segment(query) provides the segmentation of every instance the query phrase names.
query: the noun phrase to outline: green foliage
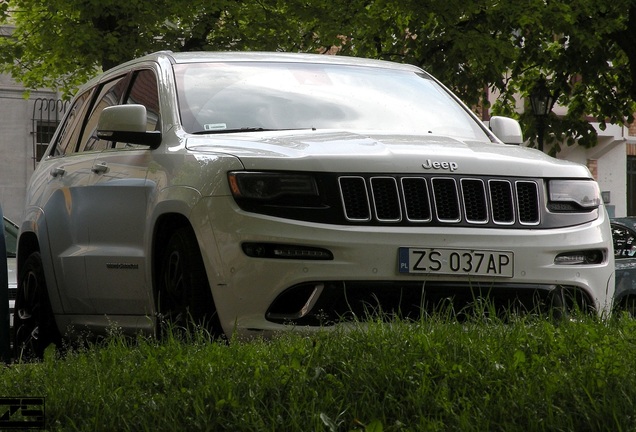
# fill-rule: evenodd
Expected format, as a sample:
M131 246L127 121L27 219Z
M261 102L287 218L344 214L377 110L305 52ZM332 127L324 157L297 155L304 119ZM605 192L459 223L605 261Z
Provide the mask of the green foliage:
M129 340L114 334L103 343L59 357L50 350L41 363L9 365L0 375L0 396L46 396L47 430L220 430L243 431L282 430L368 431L599 430L634 430L633 404L636 399L636 362L632 354L636 346L636 321L624 316L606 321L585 317L556 324L541 318L517 318L505 323L493 318L462 321L435 317L416 323L393 321L308 334L290 332L269 340L232 341L228 344L210 342L205 334L195 334L184 340L172 336L162 342L146 339Z
M203 0L160 0L151 2L139 0L120 1L70 0L11 0L11 16L4 16L8 3L1 3L0 22L15 24L12 38L0 38L0 70L9 72L29 89L44 87L60 89L68 95L75 91L78 86L97 73L138 56L158 50L190 51L197 50L278 50L287 49L304 51L313 49L306 42L315 43L312 28L323 17L317 8L302 3L293 8L281 1L245 2L226 0L211 2Z
M517 116L516 95L527 96L539 76L545 76L560 105L569 108L565 116L551 118L549 141L568 146L577 140L586 147L596 144L596 135L589 127L588 116L598 118L602 128L608 123L622 124L632 120L636 105L636 4L629 0L606 2L581 0L574 3L564 0L479 0L468 2L460 0L344 0L260 0L256 1L224 0L160 0L153 2L137 0L12 0L0 3L0 21L10 19L15 25L14 38L0 38L0 70L8 71L28 88L51 87L70 93L81 83L101 70L149 52L165 49L177 51L206 50L257 50L329 52L413 63L425 68L450 87L470 106L486 105L487 89L499 95L492 107L492 113ZM520 116L526 133L531 139L536 133L533 117ZM13 13L6 17L9 4Z
M636 5L627 0L621 0L610 4L592 1L569 2L560 0L547 2L542 0L506 1L483 0L472 2L450 0L416 1L379 0L364 2L365 8L349 33L351 42L347 47L352 54L383 58L417 64L427 69L458 93L463 100L473 106L483 103L487 88L499 95L492 108L493 114L516 116L516 95L528 96L540 75L547 77L551 90L558 98L558 104L569 108L565 117L551 117L550 130L553 134L548 141L570 145L577 139L584 146L596 145L596 133L589 127L589 117L597 117L603 129L606 123L622 124L632 120L636 104ZM533 116L520 116L528 137L537 136Z

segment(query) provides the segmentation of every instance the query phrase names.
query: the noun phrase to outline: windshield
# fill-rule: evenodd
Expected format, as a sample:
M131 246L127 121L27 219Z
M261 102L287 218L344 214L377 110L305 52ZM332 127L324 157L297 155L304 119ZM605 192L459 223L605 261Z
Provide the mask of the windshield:
M447 135L468 139L487 140L486 134L450 94L425 74L408 71L356 66L295 63L234 62L230 63L199 63L174 65L183 128L189 133L221 133L225 132L292 129L337 129L408 134L424 134Z

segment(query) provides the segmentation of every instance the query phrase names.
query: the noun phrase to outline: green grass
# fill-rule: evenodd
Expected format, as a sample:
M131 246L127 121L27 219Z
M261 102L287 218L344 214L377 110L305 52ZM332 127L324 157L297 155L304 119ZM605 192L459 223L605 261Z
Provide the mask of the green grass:
M586 431L636 431L636 321L624 316L605 321L589 318L564 321L557 325L541 318L522 318L505 322L489 319L473 319L463 322L434 317L417 323L381 322L310 335L288 332L270 340L232 341L228 344L209 342L203 333L191 335L185 340L172 336L161 342L143 338L132 340L114 335L99 344L58 357L51 349L41 363L14 363L0 372L0 396L45 396L47 428L51 430L138 431L210 430L217 431L499 431Z

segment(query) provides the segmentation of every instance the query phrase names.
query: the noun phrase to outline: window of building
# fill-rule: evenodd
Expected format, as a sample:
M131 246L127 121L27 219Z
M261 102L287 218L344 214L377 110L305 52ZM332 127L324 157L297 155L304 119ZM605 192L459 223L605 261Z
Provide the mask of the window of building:
M60 121L58 120L46 120L36 119L35 134L35 155L36 161L40 161L50 142Z
M33 104L32 128L33 146L33 157L34 167L42 158L46 150L54 135L56 130L68 107L69 102L53 98L36 98Z

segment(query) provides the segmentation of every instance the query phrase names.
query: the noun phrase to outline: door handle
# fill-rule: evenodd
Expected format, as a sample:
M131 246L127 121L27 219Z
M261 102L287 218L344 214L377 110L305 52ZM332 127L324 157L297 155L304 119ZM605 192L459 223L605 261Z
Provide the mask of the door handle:
M101 162L94 164L92 168L91 169L94 173L98 174L107 172L109 170L108 165L106 162Z
M55 167L51 169L50 174L53 177L60 177L64 175L66 171L65 170L63 167Z

